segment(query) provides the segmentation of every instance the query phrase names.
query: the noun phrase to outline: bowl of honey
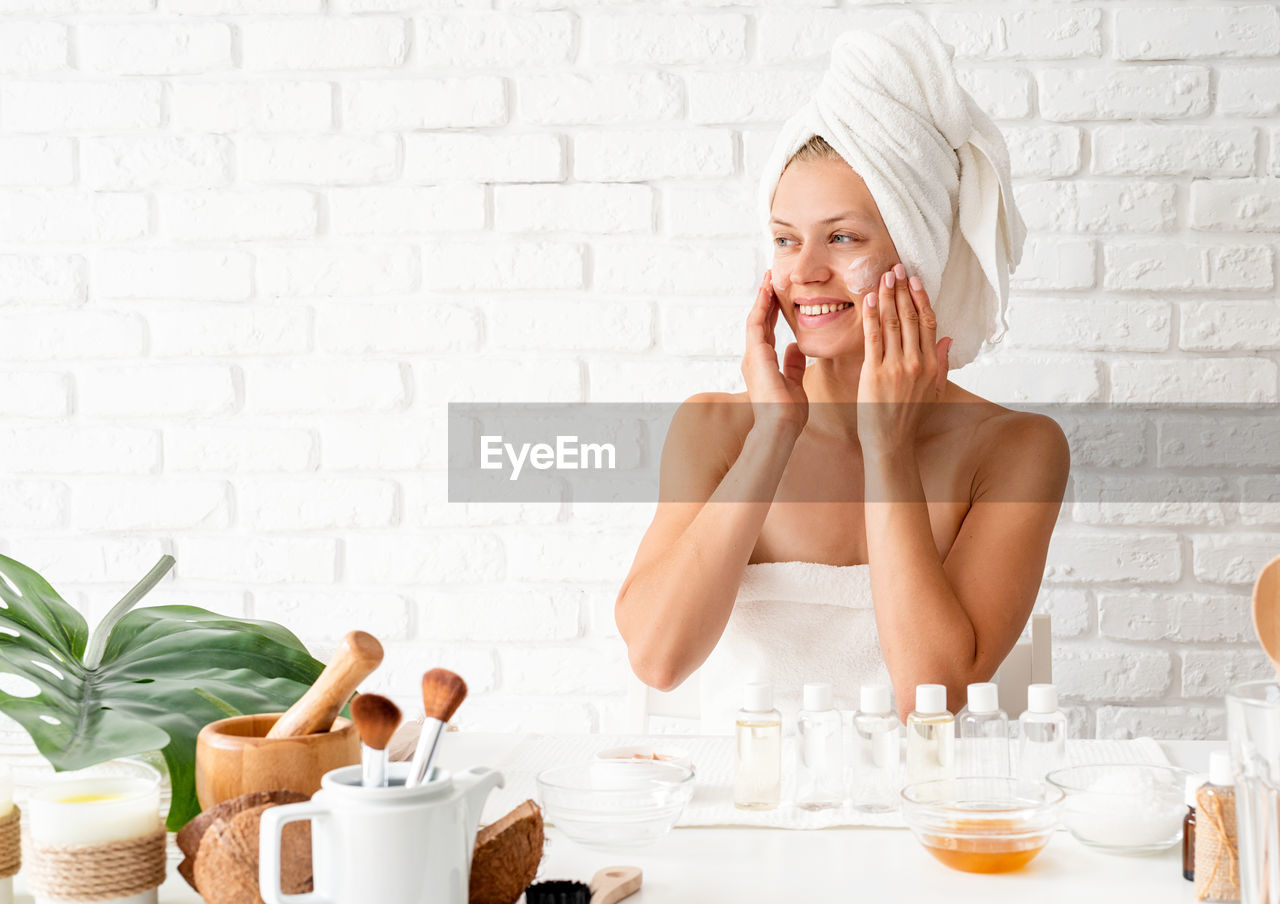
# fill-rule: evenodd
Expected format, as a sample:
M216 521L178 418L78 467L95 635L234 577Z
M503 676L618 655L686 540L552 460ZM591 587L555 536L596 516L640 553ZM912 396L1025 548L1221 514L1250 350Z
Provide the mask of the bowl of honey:
M984 873L1010 872L1024 867L1045 847L1059 823L1059 812L1065 796L1063 791L1046 783L994 777L963 777L954 779L941 779L909 784L901 792L903 818L917 839L931 855L948 867L965 872Z

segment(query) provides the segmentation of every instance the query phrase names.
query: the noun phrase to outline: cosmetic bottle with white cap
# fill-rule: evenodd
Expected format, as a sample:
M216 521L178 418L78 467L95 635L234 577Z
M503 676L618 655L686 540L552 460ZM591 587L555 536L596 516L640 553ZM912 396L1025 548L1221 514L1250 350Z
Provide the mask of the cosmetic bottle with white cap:
M820 810L838 807L843 804L843 749L842 726L839 712L834 709L832 685L824 683L806 683L803 688L803 709L799 712L797 722L796 765L796 805L801 809Z
M891 708L890 689L887 685L863 685L860 690L859 711L852 717L850 795L853 808L865 813L881 813L897 810L901 774L900 721Z
M1052 684L1030 684L1027 689L1028 709L1019 718L1019 736L1018 777L1024 780L1043 781L1047 773L1066 765L1065 760L1067 721L1065 715L1059 710L1056 687Z
M938 684L921 684L916 687L915 709L906 719L906 783L910 783L955 777L954 747L955 743L955 719L947 709L946 686Z
M958 747L958 775L963 776L1010 777L1010 766L1008 716L998 705L998 688L993 682L968 684L968 703L957 718L959 734Z
M734 806L740 809L757 810L775 809L779 804L781 795L781 745L782 723L781 714L773 705L773 687L767 683L751 683L746 686L744 706L737 714L736 725L737 755L737 768L734 787Z

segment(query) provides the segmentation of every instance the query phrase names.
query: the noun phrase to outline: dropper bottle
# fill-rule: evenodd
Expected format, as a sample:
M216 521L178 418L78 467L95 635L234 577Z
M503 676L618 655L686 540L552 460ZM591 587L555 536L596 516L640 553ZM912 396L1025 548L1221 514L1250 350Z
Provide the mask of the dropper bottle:
M781 795L781 714L773 705L773 689L769 683L751 683L746 686L745 702L736 719L737 767L734 789L734 806L740 809L753 810L766 810L778 807Z
M1188 881L1194 881L1195 857L1195 838L1197 795L1199 788L1208 781L1208 776L1203 774L1193 774L1186 777L1185 785L1185 800L1188 810L1183 822L1183 843L1182 852L1183 856L1182 869L1183 877Z
M998 686L991 682L968 684L968 703L957 719L959 732L959 772L960 776L1010 777L1008 715L998 707Z
M916 687L915 709L906 719L906 782L910 783L955 777L954 748L955 719L946 706L946 686L938 684L921 684Z

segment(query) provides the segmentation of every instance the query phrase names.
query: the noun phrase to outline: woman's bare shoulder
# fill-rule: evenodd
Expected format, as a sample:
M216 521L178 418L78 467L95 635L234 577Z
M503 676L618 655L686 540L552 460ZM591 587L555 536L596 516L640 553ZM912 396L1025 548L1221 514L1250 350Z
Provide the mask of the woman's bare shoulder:
M960 426L969 432L980 470L992 474L1021 475L1021 479L1029 479L1055 486L1065 482L1070 464L1069 444L1063 429L1055 420L1046 414L1009 408L948 383L948 400L963 403L958 407L962 412Z
M951 426L960 427L976 435L1000 435L1007 432L1042 431L1062 433L1059 424L1047 415L1010 408L985 398L949 382L944 399L947 403L953 403L952 408L960 413Z
M736 438L740 445L754 422L753 410L748 395L745 391L739 393L705 392L694 394L682 403L676 414L677 418L684 420L688 425L697 429L714 433L716 438L731 439Z
M691 395L674 412L663 443L662 466L663 499L687 501L708 499L740 453L753 420L750 403L745 393L738 394L708 392Z

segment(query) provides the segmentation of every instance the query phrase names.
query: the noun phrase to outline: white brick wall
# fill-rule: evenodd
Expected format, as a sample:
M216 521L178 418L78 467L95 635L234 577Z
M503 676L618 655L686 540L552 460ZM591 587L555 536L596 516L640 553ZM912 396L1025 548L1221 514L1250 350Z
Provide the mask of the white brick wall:
M754 184L778 125L812 92L836 34L900 15L900 3L857 0L115 0L8 0L0 5L0 316L7 353L0 374L0 551L32 564L95 617L164 551L178 556L177 575L154 596L286 623L323 655L354 626L382 636L390 654L374 683L411 707L418 674L431 663L459 668L474 691L459 717L465 726L580 731L616 726L625 673L611 606L652 506L447 503L446 401L677 401L701 389L738 390L743 316L765 261L758 246ZM961 80L1004 129L1029 240L1016 274L1008 340L991 359L953 375L960 384L1005 402L1278 402L1277 250L1280 218L1280 4L1258 0L930 2L915 4L955 46ZM1080 728L1103 735L1221 736L1226 683L1267 673L1252 643L1247 592L1259 566L1280 550L1279 427L1169 419L1157 425L1124 414L1068 425L1079 495L1062 514L1037 608L1054 615L1058 677ZM1103 504L1119 469L1132 469L1151 503ZM1242 469L1223 476L1212 465L1232 442ZM1244 489L1248 503L1205 501Z

